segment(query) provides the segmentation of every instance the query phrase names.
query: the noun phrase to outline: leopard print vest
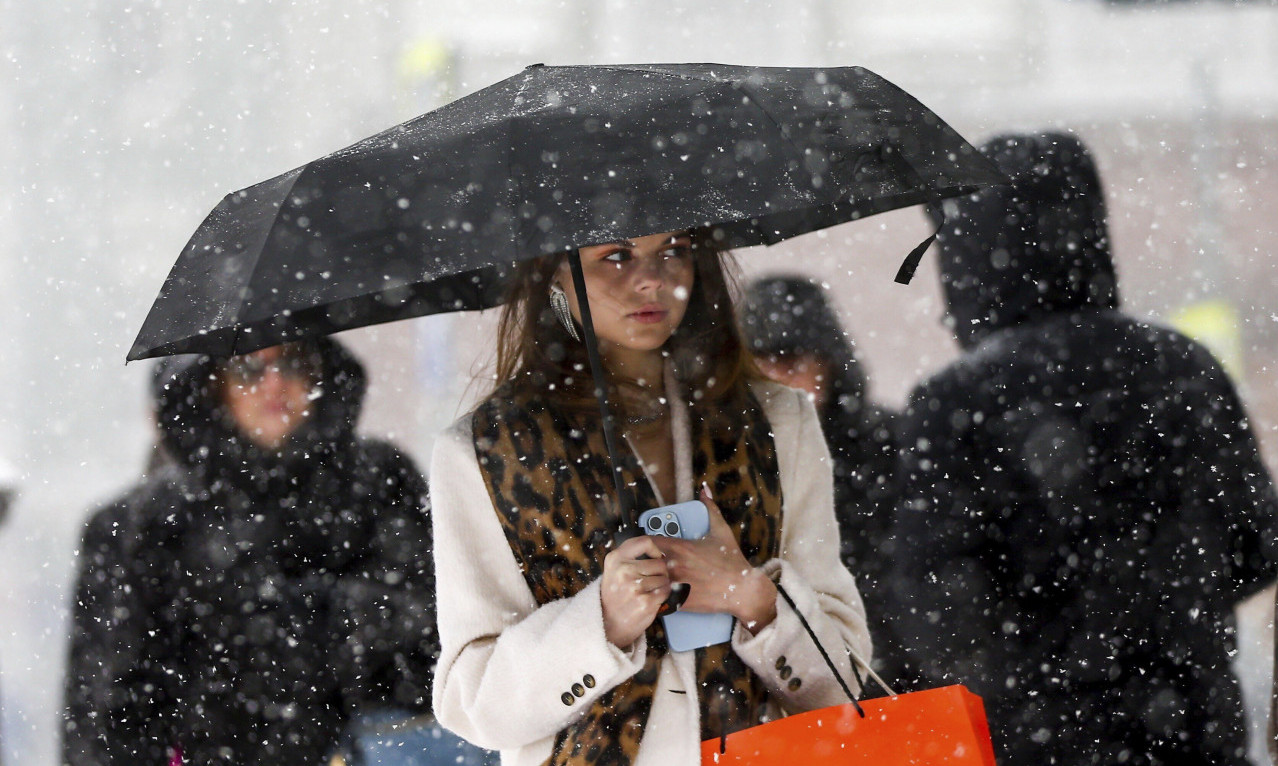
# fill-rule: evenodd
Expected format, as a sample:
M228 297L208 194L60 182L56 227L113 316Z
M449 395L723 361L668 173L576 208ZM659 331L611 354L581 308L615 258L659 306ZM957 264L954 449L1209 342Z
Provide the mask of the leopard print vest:
M557 407L539 392L522 392L509 384L479 405L473 414L473 439L480 468L508 542L539 605L574 595L602 575L604 558L623 521L619 516L602 430L596 417ZM778 463L771 428L757 399L746 393L741 404L727 407L694 403L688 407L694 486L707 482L728 523L736 530L742 551L755 567L779 555L782 500ZM557 736L549 765L632 764L635 758L654 696L660 663L667 650L660 619L647 630L648 650L642 670L603 696ZM768 698L764 685L732 651L728 643L695 651L702 739L718 737L759 723ZM633 452L623 450L621 470L640 510L657 506L656 496Z

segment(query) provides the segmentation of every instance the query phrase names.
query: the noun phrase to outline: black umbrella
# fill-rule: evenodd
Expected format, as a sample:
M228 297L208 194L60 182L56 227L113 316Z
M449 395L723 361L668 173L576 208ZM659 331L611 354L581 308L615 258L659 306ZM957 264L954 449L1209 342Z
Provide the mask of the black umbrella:
M298 338L439 312L486 308L500 303L503 274L517 261L618 239L709 225L719 226L731 246L767 244L867 215L966 193L1004 180L999 171L936 115L893 84L862 68L759 68L707 65L530 67L511 78L275 178L228 195L200 226L176 262L128 355L128 360L192 352L230 356Z
M616 440L576 248L665 231L715 226L728 247L768 244L875 213L959 195L1006 180L995 167L931 111L891 83L862 68L764 68L694 64L633 66L529 67L518 75L282 175L227 196L196 231L169 275L128 356L129 360L192 352L229 356L304 337L439 312L488 308L500 303L504 277L520 260L567 252L574 275L608 450L616 455ZM614 461L614 479L624 518L633 505ZM922 250L921 245L902 268L906 279Z

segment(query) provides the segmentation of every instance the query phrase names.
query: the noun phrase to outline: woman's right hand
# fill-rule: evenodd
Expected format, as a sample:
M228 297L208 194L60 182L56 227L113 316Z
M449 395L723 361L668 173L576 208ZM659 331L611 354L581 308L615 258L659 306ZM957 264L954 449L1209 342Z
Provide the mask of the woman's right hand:
M671 591L671 582L667 565L661 552L650 536L640 535L625 541L605 556L601 587L602 610L606 637L615 646L623 650L632 645L647 630Z

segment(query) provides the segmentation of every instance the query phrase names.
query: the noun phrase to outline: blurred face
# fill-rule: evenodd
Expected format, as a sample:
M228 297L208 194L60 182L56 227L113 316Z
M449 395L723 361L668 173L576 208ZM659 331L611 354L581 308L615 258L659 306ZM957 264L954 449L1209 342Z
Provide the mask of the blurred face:
M817 409L822 409L828 396L829 372L827 364L814 354L788 354L783 355L757 356L755 360L762 373L766 376L782 384L805 391L811 396Z
M319 376L318 362L295 346L278 346L232 358L226 362L221 371L221 394L223 402L240 432L259 446L270 449L278 449L296 429L310 417L312 393Z
M694 266L690 238L686 233L675 232L651 235L624 241L581 248L581 260L594 328L600 343L601 355L614 357L649 353L659 350L679 326L685 314L694 279ZM573 316L580 322L581 315L568 265L566 261L556 273L556 280L565 290Z

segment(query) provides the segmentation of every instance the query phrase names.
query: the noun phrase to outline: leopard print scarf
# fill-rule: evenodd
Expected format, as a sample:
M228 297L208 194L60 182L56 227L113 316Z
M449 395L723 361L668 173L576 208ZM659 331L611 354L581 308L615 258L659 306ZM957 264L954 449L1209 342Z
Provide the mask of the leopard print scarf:
M603 574L603 560L621 524L599 418L558 408L538 392L521 392L509 385L483 402L473 415L473 438L481 471L510 546L539 605L574 595ZM737 531L742 551L755 567L778 555L782 508L779 472L771 428L758 401L748 393L732 417L723 414L719 406L693 404L689 408L694 486L708 483L728 523ZM659 665L668 648L659 619L648 630L648 651L641 671L600 698L586 713L559 733L548 765L631 764L635 760L656 687ZM767 698L765 686L726 644L695 650L702 739L718 737L759 723ZM640 510L658 506L656 496L631 450L622 450L622 472Z

